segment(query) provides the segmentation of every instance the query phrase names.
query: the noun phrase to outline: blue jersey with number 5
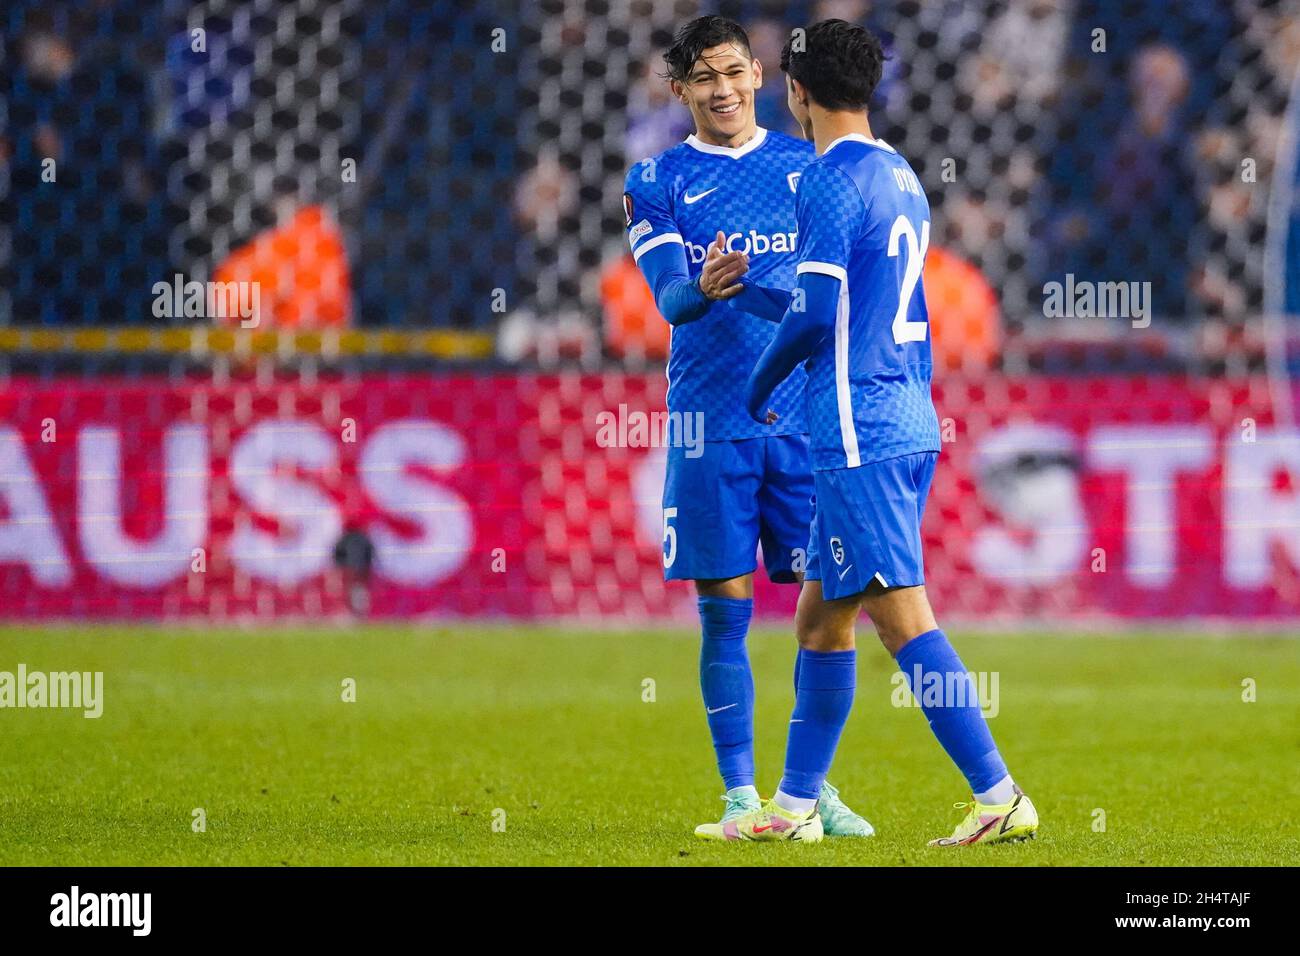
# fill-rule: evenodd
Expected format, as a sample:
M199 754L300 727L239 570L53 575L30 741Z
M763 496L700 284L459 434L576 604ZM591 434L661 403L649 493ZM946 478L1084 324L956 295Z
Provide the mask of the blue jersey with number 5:
M837 140L803 171L795 197L800 251L797 273L821 273L841 280L833 333L822 340L807 362L807 413L816 470L845 468L919 452L941 450L938 423L930 392L932 364L928 319L921 276L931 230L929 205L914 171L892 147L856 133Z

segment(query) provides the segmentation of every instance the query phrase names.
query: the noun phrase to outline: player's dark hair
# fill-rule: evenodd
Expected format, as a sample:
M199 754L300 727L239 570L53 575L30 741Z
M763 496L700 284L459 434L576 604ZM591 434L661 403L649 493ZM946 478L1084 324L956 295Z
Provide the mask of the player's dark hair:
M881 78L885 56L881 43L869 30L839 19L828 19L801 31L794 31L783 47L780 64L783 71L803 85L817 105L829 110L864 110Z
M662 76L685 83L693 67L705 50L721 45L731 43L743 49L746 55L752 58L748 36L742 27L736 22L720 16L712 15L697 18L683 25L674 36L671 46L664 52L663 57L667 70Z

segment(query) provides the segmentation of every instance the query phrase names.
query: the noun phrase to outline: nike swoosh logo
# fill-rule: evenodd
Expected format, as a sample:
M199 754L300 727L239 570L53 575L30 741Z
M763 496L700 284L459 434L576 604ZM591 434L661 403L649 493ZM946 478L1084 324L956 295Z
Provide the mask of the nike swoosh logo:
M998 818L995 818L983 826L977 831L969 837L959 843L959 845L970 845L976 843L989 831L998 823Z
M684 194L684 202L689 205L698 201L709 195L721 187L715 187L692 197L689 193Z
M765 826L756 826L752 828L752 832L757 833L764 832L772 828L772 824L769 824Z
M1018 806L1021 798L1017 797L1016 801L1005 816L1001 827L999 831L999 835L1006 832L1010 825L1010 820L1011 818L1018 808Z
M706 705L706 711L709 715L737 706L737 702L717 708L708 708Z
M841 582L844 578L844 577L853 566L852 564L843 569L843 571L839 573L838 577Z

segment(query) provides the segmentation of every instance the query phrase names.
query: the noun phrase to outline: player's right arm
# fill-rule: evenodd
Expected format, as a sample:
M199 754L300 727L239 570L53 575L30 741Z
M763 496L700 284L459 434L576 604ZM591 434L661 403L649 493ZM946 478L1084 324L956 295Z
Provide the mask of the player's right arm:
M704 316L715 300L730 298L742 291L737 281L747 269L747 260L741 252L723 254L721 249L711 245L703 271L698 278L692 279L689 274L683 239L673 218L663 188L654 176L656 170L651 159L632 167L628 174L623 199L627 233L633 256L652 291L658 310L673 327L696 320Z

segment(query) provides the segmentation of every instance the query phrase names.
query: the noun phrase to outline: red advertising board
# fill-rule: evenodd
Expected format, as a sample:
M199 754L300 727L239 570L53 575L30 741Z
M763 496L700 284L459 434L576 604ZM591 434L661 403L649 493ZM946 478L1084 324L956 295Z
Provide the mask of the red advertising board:
M694 605L690 586L661 580L663 454L653 415L663 410L665 382L659 375L508 375L443 377L375 374L330 381L186 383L141 379L48 382L13 378L0 392L0 616L7 618L286 618L340 614L346 606L331 554L344 528L364 528L377 547L370 613L380 618L432 615L618 620L689 619ZM935 388L945 443L925 522L927 579L934 603L946 619L997 622L1098 616L1300 618L1300 433L1276 427L1263 380L991 378ZM793 610L794 587L762 584L759 612L779 616Z

